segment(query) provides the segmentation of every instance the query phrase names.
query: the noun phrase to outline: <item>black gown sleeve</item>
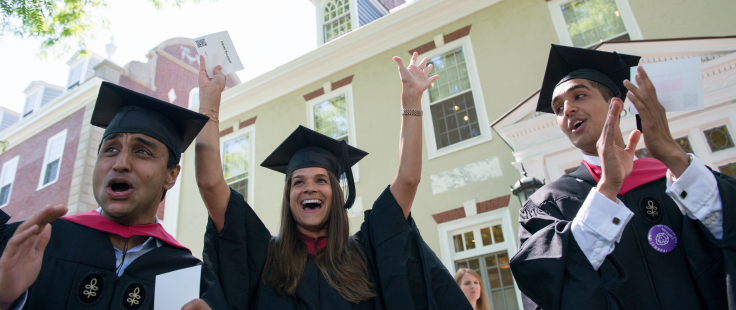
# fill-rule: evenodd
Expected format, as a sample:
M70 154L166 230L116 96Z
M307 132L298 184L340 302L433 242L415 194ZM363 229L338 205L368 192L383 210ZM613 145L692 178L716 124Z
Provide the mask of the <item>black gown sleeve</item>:
M0 256L4 251L5 247L7 243L12 236L14 232L14 230L6 229L7 223L10 219L10 216L5 213L4 211L0 210Z
M364 222L359 233L365 248L369 266L373 273L370 278L376 283L377 304L381 304L386 309L473 309L451 275L436 255L423 240L411 215L408 220L404 218L404 213L387 187L374 204L372 210L366 211Z
M723 226L724 234L721 240L712 239L721 250L724 258L727 279L728 301L729 309L736 309L736 179L724 174L714 172L717 182L723 210ZM700 223L701 229L708 230Z
M571 221L586 195L564 197L557 200L545 200L537 204L530 198L520 211L519 226L520 249L511 260L510 264L512 272L522 294L524 309L621 309L626 307L614 292L627 280L626 272L614 257L610 256L606 258L598 271L595 270L575 240L571 230ZM562 211L565 205L571 205L569 209L575 209L574 213L565 215Z
M222 230L218 232L212 220L208 218L203 254L203 260L205 264L218 279L222 286L227 303L229 309L255 309L251 306L256 300L256 293L266 258L269 240L271 236L268 230L249 205L245 201L242 195L231 189L231 193L225 215L225 222Z

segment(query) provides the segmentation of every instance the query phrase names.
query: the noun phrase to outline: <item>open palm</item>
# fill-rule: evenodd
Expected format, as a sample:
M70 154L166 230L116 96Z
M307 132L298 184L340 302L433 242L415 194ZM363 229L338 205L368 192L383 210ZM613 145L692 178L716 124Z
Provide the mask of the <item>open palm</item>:
M50 239L51 233L51 227L50 223L66 213L68 209L64 206L54 207L49 206L36 212L25 222L18 226L13 236L9 241L0 259L0 306L11 303L34 283L41 269L44 251Z
M426 57L417 65L418 53L414 51L408 66L406 66L401 58L397 56L392 59L398 63L400 77L403 89L402 91L404 96L409 96L412 98L418 98L430 86L432 82L438 79L440 75L428 76L432 69L433 65L431 64L427 65L429 59Z
M599 186L602 190L606 191L605 195L610 198L615 197L622 185L624 180L631 174L633 167L633 160L635 149L641 135L638 130L632 131L625 149L616 144L617 137L620 133L618 118L623 108L623 102L618 98L613 97L602 133L597 143L597 149L601 164L602 174Z

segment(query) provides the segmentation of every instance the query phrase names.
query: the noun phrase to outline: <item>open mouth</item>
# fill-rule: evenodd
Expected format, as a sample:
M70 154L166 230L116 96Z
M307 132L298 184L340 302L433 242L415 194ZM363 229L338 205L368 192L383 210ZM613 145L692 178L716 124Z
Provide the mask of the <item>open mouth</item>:
M316 212L320 210L321 209L323 205L323 201L322 201L318 199L309 199L302 201L301 206L304 211L308 213Z
M126 198L132 191L132 186L130 182L124 179L117 178L109 181L108 186L108 194L114 199L122 199Z
M583 126L586 121L584 120L577 120L569 127L571 128L573 132L575 132L579 131L582 126Z

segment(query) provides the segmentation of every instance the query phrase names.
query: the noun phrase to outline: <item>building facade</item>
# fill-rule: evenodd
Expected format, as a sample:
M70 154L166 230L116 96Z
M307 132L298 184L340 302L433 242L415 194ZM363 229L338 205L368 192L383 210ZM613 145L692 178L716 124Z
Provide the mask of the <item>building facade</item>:
M25 89L26 101L21 114L2 108L0 120L0 140L5 142L5 150L0 156L0 208L11 216L11 221L24 220L39 208L48 205L67 205L71 214L89 211L98 207L92 192L92 175L103 130L89 124L101 82L106 80L139 92L185 107L198 104L197 78L198 74L198 56L191 39L175 38L163 42L149 51L146 63L134 61L121 67L111 61L93 53L89 56L74 55L67 63L70 68L66 86L59 86L40 81L34 81ZM158 217L165 223L165 206L171 202L163 201L159 207ZM228 79L229 88L240 83L237 76L231 75Z

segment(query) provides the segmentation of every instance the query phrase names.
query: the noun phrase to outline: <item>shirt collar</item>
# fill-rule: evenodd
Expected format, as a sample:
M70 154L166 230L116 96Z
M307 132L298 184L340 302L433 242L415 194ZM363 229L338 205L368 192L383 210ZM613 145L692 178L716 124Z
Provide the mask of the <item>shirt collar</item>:
M583 154L583 160L592 165L601 166L601 161L599 157L591 155ZM638 158L635 156L633 156L633 161L636 161Z

